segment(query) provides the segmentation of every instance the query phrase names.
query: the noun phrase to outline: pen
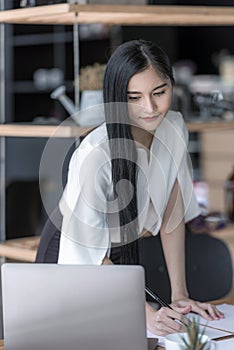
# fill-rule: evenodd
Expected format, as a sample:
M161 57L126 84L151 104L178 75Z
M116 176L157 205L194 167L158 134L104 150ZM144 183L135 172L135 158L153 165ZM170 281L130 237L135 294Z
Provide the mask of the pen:
M163 300L149 288L146 285L145 287L145 292L149 295L157 302L162 306L166 307L172 310L174 309L167 303ZM186 324L181 320L175 320L179 323L184 326L186 326Z
M167 307L168 307L168 308L173 310L171 306L167 303L164 301L150 289L146 286L145 287L145 292L149 295L157 302L162 306Z

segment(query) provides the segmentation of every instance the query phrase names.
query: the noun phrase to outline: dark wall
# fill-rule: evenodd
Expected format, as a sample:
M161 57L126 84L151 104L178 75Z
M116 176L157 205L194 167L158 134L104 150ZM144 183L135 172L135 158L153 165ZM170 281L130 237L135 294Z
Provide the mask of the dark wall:
M162 46L168 54L172 62L183 59L189 59L195 61L196 65L196 74L218 74L218 67L215 62L216 61L215 57L223 50L227 50L230 54L234 55L234 46L233 42L234 34L234 26L179 26L159 27L155 26L143 27L127 27L123 27L123 41L140 38L147 40L151 40ZM218 6L234 6L234 0L205 0L201 1L189 0L148 0L148 4L165 5L183 5Z

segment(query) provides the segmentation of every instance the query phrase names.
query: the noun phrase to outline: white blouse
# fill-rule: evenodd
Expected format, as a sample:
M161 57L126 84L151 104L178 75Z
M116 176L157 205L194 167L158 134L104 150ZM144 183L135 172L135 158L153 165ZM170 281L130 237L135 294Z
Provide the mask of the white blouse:
M59 204L63 218L58 262L62 264L101 264L105 256L109 254L111 243L120 243L118 208L114 197L111 173L111 164L106 125L102 124L85 138L73 154L69 166L68 179L67 184ZM159 232L162 222L164 213L175 181L177 180L182 194L184 209L184 217L185 223L197 216L200 212L194 193L191 173L192 167L187 150L188 134L182 115L177 112L169 111L155 132L150 151L150 158L144 148L137 148L138 159L137 164L139 169L137 181L137 194L139 235L144 228L151 231L154 236ZM182 218L173 216L172 229L178 225Z

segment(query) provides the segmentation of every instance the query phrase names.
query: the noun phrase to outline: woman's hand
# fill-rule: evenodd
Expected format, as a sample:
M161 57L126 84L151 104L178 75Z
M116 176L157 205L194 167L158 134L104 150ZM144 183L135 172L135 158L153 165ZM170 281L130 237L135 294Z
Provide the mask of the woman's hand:
M167 307L163 307L159 310L157 310L147 303L146 304L146 313L147 329L153 333L157 335L164 336L170 333L179 332L185 331L185 328L181 322L178 321L186 322L186 318L183 317L183 315L191 311L191 307L187 304L185 307L181 307L177 308L176 306L174 310Z
M200 315L206 319L207 320L217 320L221 318L224 318L224 314L217 309L216 306L209 303L195 301L186 297L182 298L179 298L173 301L171 305L173 308L180 308L182 309L189 305L191 307L191 311L196 313Z

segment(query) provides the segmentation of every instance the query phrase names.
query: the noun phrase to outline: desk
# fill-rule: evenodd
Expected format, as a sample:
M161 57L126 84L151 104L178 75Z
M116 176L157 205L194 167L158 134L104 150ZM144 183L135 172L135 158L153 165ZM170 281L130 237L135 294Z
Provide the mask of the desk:
M225 299L226 298L222 299L212 302L215 304L221 304L225 303L234 304L234 298L229 298ZM2 339L0 339L0 350L4 350L4 340ZM155 350L165 350L165 348L157 346Z
M220 299L216 301L212 301L212 303L217 305L220 304L226 303L233 304L234 306L234 297L229 298L229 297L221 299ZM165 350L165 348L163 347L157 346L155 350ZM2 350L1 348L0 346L0 350Z

